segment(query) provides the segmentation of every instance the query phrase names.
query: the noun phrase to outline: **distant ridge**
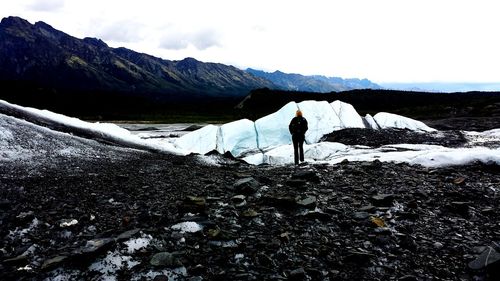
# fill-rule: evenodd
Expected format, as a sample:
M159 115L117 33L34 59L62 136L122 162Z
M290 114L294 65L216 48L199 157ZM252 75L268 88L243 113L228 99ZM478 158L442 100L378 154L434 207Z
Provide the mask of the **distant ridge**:
M246 71L254 75L268 80L275 84L279 89L293 91L316 92L324 93L329 92L337 92L358 89L380 89L383 88L367 79L356 79L358 78L345 79L338 77L329 77L317 75L310 76L306 76L299 74L290 74L277 71L271 73L249 68Z
M449 93L452 92L460 92L481 91L485 92L500 91L500 83L478 83L440 82L418 82L416 83L387 83L381 84L384 88L398 90L420 91Z
M93 91L123 93L134 95L148 96L156 100L170 100L217 97L228 98L243 97L252 89L275 86L263 78L256 77L235 67L216 63L204 63L192 58L176 61L169 61L123 48L112 48L100 39L92 38L78 39L58 30L43 22L38 22L33 25L19 17L3 18L0 24L0 82L22 81L32 83L36 87L40 87L54 91L88 92Z
M244 71L235 67L217 63L205 63L192 58L187 58L177 61L163 59L124 48L112 48L98 38L76 38L54 28L48 24L40 21L33 24L19 17L6 17L0 21L0 99L26 106L48 109L65 114L84 117L109 119L127 117L135 113L138 118L143 118L142 114L167 116L191 114L195 116L203 111L214 115L229 114L233 107L240 102L251 92L257 89L274 89L315 92L327 92L371 88L379 89L379 86L366 79L347 79L319 76L307 76L277 72L270 74L261 71L251 70Z

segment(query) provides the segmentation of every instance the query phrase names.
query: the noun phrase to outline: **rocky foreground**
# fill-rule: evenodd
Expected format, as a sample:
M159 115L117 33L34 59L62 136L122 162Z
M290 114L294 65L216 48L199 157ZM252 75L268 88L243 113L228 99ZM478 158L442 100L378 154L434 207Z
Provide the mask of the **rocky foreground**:
M499 206L500 166L477 164L466 166L430 169L418 166L377 162L277 167L255 166L229 161L219 167L201 163L197 157L181 157L120 149L121 157L88 157L78 161L63 157L52 159L45 165L0 165L0 280L100 280L106 278L125 280L406 280L500 280L500 211Z

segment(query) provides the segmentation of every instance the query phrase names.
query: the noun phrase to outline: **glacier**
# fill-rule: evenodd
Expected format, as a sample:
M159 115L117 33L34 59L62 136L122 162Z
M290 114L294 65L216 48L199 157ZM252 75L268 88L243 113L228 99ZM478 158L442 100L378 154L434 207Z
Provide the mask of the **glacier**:
M318 143L324 135L346 128L358 128L381 129L392 128L409 129L414 131L429 132L436 131L422 122L394 114L382 112L372 116L361 117L352 105L339 101L329 103L325 101L304 101L299 103L289 102L276 112L261 118L253 122L247 118L218 126L210 125L180 137L174 144L180 149L202 154L215 150L222 154L229 152L235 157L240 157L256 151L264 151L274 147L291 144L291 136L288 130L289 121L294 117L297 110L301 110L308 123L309 129L306 134L306 144Z
M334 164L344 161L370 161L403 162L431 167L462 165L476 161L500 164L500 128L482 132L462 131L468 144L459 148L451 148L437 145L409 144L387 145L376 148L321 141L323 135L345 128L366 128L370 129L403 128L421 132L432 132L437 131L418 121L402 116L383 112L373 115L360 116L352 105L338 101L333 102L317 101L290 102L277 111L254 121L243 119L220 125L208 125L177 138L143 138L115 124L86 122L81 120L44 110L19 106L0 100L0 164L13 163L17 162L23 164L40 162L49 155L74 158L83 157L98 157L96 142L111 143L127 149L140 149L156 152L184 155L195 153L200 161L212 165L217 165L221 159L207 154L213 150L222 154L228 153L250 164L289 165L293 163L293 151L288 126L297 109L302 110L309 123L309 129L306 135L305 156L307 162ZM117 150L112 157L119 157L121 150Z

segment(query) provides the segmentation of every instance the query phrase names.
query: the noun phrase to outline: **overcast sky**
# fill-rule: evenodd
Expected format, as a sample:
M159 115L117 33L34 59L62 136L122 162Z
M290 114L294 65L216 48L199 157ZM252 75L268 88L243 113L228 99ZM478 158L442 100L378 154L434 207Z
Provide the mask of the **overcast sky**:
M144 0L137 1L120 0L1 0L0 13L2 17L16 15L24 18L32 23L43 21L75 37L98 37L113 47L125 47L171 60L193 57L202 61L228 64L244 69L248 67L269 71L280 70L286 72L308 75L317 74L347 78L367 78L375 82L425 82L434 81L457 82L500 82L500 37L498 31L500 27L499 2L492 0L304 0Z

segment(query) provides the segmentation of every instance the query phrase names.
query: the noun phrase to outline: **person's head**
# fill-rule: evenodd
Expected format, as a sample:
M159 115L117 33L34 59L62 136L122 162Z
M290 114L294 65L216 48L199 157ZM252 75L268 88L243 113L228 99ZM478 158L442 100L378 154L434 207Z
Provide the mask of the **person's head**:
M302 117L302 113L301 110L297 110L296 112L296 116L298 117Z

